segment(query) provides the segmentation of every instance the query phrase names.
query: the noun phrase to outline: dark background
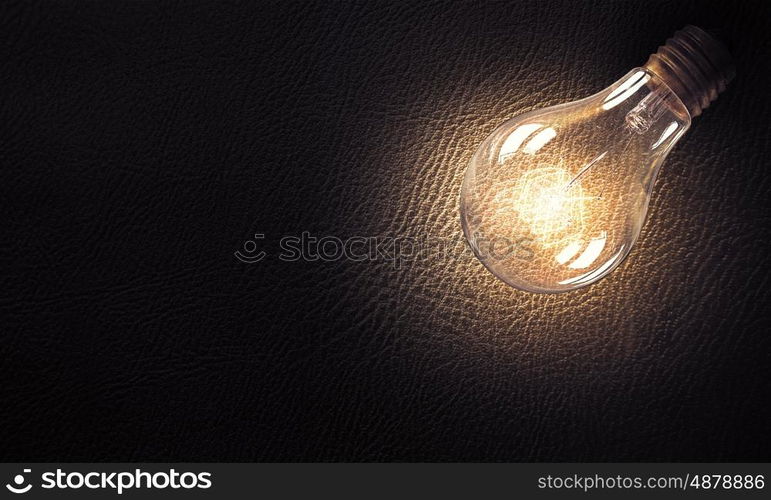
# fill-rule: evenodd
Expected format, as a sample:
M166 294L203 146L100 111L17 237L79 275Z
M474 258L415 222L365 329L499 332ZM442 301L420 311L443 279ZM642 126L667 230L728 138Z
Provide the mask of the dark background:
M0 7L0 201L2 212L0 311L0 458L10 461L208 461L389 460L402 461L722 461L771 459L770 219L771 9L768 2L620 1L517 1L463 2L278 1L269 3L169 2L1 2ZM283 262L277 258L279 238L308 231L315 236L431 237L434 241L462 242L457 202L463 171L477 145L502 121L526 110L581 98L602 89L645 60L671 33L689 23L716 30L732 47L739 76L699 119L670 156L658 180L647 224L635 250L620 268L593 287L552 297L521 293L496 280L468 251L430 252L404 262ZM266 259L250 266L233 255L259 232Z

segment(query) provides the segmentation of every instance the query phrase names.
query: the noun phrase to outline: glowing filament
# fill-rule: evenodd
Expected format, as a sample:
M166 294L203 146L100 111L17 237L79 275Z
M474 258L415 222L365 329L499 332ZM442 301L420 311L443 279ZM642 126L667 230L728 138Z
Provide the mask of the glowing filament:
M531 232L547 244L559 242L561 234L568 230L572 232L581 231L586 213L585 200L580 184L576 183L571 184L572 176L565 170L555 167L544 167L539 169L527 172L520 181L514 202L514 207L519 213L519 218L527 224Z

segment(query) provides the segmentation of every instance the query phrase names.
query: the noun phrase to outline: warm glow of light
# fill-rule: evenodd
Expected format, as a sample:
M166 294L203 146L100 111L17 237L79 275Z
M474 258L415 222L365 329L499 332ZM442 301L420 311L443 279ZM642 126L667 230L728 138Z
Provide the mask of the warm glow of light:
M570 184L573 178L565 169L557 167L544 167L527 172L514 188L502 191L497 195L495 201L504 210L514 210L518 212L519 218L527 224L530 232L539 238L543 244L552 245L561 242L561 233L580 231L586 215L585 197L579 183Z

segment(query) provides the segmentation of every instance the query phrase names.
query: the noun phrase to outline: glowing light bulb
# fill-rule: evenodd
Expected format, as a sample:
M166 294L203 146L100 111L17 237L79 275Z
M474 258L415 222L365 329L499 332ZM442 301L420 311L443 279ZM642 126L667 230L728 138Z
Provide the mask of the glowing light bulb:
M484 141L470 161L461 192L461 216L464 232L474 252L492 273L512 286L526 291L548 293L568 291L594 283L615 269L629 253L644 223L652 188L662 161L692 122L726 86L734 74L731 58L724 46L701 29L689 25L661 46L643 67L635 69L603 91L585 99L521 115L504 123Z

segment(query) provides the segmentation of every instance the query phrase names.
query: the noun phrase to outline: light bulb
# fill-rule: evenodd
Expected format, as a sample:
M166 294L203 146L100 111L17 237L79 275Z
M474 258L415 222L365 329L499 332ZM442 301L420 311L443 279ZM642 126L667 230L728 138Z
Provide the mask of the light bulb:
M493 274L513 287L532 292L549 293L569 291L594 283L615 269L629 253L638 236L646 216L651 191L661 163L695 118L713 101L735 74L729 54L723 45L699 28L687 26L662 46L643 67L635 69L603 91L585 99L524 114L507 121L486 138L472 158L463 182L461 197L461 216L464 233L475 254Z

